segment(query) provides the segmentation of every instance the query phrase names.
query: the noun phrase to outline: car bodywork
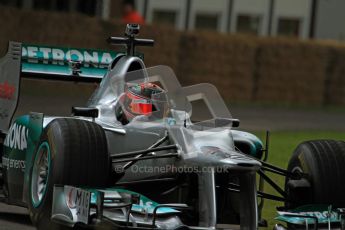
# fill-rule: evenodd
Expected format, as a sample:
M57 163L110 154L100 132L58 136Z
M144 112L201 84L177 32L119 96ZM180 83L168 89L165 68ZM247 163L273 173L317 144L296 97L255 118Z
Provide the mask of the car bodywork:
M72 81L102 82L84 109L76 109L75 115L69 119L80 119L95 122L103 128L106 134L109 154L113 162L113 168L116 175L121 175L112 188L102 190L94 188L76 188L72 186L55 185L52 219L57 222L71 226L78 223L93 224L92 219L100 221L104 219L111 220L117 225L129 228L140 228L177 229L183 227L190 229L257 229L263 203L258 204L257 173L263 166L270 167L263 159L266 149L261 141L252 134L231 128L238 126L238 120L233 119L224 102L215 87L209 84L204 84L182 87L172 70L164 65L146 69L142 55L136 56L133 50L128 50L126 55L122 53L76 49L67 50L56 47L40 47L10 42L7 55L0 61L0 79L3 90L0 99L1 110L0 129L4 139L2 157L3 189L6 203L24 206L29 202L24 195L28 192L29 171L33 164L31 160L43 130L51 122L59 117L46 116L42 113L34 112L16 118L11 122L17 106L21 77L33 77ZM161 97L167 107L158 109L159 115L152 114L151 119L139 118L126 125L121 124L116 117L116 107L127 83L158 82L166 91ZM139 172L134 169L169 165L169 170L148 172ZM194 102L203 101L209 114L207 120ZM177 173L172 169L191 168L196 171ZM191 215L184 213L184 209L190 209L192 203L194 207ZM187 222L183 217L190 215L196 220ZM161 117L161 111L167 108L167 117ZM258 190L262 191L262 174ZM97 116L89 114L96 109ZM147 189L146 185L157 187ZM268 197L261 192L261 197ZM172 194L163 197L162 194Z
M147 69L140 57L119 55L121 58L114 58L117 64L111 64L103 79L102 85L90 100L89 106L98 108L100 115L94 120L104 128L108 141L109 153L118 153L146 149L153 143L165 135L167 127L159 122L154 122L146 127L144 122L134 122L126 126L122 126L116 120L113 110L119 95L110 88L115 85L119 86L124 83L126 77L141 81L155 80L166 86L170 99L174 98L176 103L185 106L186 101L178 102L183 97L176 97L190 91L190 98L203 94L201 99L207 100L209 105L213 106L222 103L223 107L210 109L214 116L214 123L220 116L229 118L226 123L227 127L208 131L207 139L211 142L217 143L220 136L219 130L224 132L224 145L237 156L232 162L225 162L221 164L231 167L243 168L244 173L248 178L244 177L244 181L248 181L249 190L245 190L247 196L255 200L255 187L250 186L260 163L234 151L233 138L240 143L246 143L253 155L261 154L262 144L260 140L251 134L238 131L230 131L231 121L231 116L217 91L213 86L207 84L182 88L174 74L170 68L162 66ZM47 117L40 113L32 113L15 118L11 126L7 129L18 101L19 77L26 73L39 74L44 74L65 80L67 75L73 77L73 69L70 65L62 70L43 68L47 71L42 71L42 64L26 61L28 50L33 50L33 46L29 46L11 42L7 56L3 60L6 64L2 65L3 76L1 80L12 86L16 89L14 95L9 99L2 98L2 108L7 108L8 116L3 116L1 128L3 133L7 134L4 140L4 145L2 157L3 167L4 189L6 197L8 203L25 206L28 201L24 195L27 191L29 170L32 166L31 160L43 129L57 117ZM215 206L215 192L212 185L215 180L207 175L201 182L206 189L199 193L204 199L204 207L200 207L205 213L204 219L199 221L208 227L216 225ZM188 147L192 146L189 139L181 139L181 124L168 127L172 141L182 147L180 151L188 153ZM193 157L187 157L183 160L179 159L166 159L160 160L159 165L165 165L169 164L180 165L198 165L204 161L207 167L209 159L201 160L199 154ZM120 181L130 182L165 176L145 173L126 173ZM82 71L76 76L76 80L96 81L102 76L95 74L91 78L89 73L84 76L86 70ZM252 219L247 222L256 225L257 214L254 208L249 208L252 212L242 216ZM157 160L149 160L136 164L157 165ZM87 117L75 117L71 119L91 119ZM192 129L183 128L186 134ZM186 108L177 108L186 113ZM4 73L8 70L14 71L11 73ZM68 69L70 74L65 74ZM143 79L137 79L139 75ZM55 47L50 50L59 49ZM14 54L19 55L13 58ZM241 167L240 164L247 164ZM161 79L156 78L160 75ZM211 100L220 100L215 102Z

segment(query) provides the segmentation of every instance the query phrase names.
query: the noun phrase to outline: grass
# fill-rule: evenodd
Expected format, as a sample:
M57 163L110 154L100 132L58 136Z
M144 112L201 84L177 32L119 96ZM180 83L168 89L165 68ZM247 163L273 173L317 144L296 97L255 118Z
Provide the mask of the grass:
M268 162L286 169L290 156L299 143L307 140L324 139L328 139L345 140L345 132L323 131L299 131L295 132L289 131L281 131L277 132L272 132L271 135L270 142L269 155ZM260 228L263 229L272 229L275 223L274 219L276 216L276 207L284 205L282 204L284 203L267 200L266 199L262 217L268 221L268 228ZM280 176L269 174L269 176L283 188L284 178ZM265 186L265 192L272 194L278 195L267 183ZM263 140L265 139L265 132L256 132L255 134Z

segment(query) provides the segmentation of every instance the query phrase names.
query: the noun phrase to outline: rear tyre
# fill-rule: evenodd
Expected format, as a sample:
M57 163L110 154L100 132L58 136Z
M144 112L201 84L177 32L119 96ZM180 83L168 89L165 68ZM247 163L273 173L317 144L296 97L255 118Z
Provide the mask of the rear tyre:
M309 182L310 186L305 186L305 183L301 181L286 180L285 189L290 199L296 201L292 203L285 203L288 208L309 204L323 204L332 205L335 207L345 207L345 201L344 197L345 191L345 185L344 181L345 173L345 141L325 140L318 140L316 141L308 141L300 144L293 153L288 165L288 170L294 172L298 171L308 174L305 182ZM291 186L293 184L297 184L300 183L301 187Z
M62 227L55 224L50 220L51 212L53 189L54 184L95 187L100 188L109 186L111 165L107 150L107 144L105 134L102 128L98 125L88 121L73 119L54 119L44 130L37 148L32 157L33 166L30 171L30 176L28 198L28 206L31 219L38 229L62 229Z

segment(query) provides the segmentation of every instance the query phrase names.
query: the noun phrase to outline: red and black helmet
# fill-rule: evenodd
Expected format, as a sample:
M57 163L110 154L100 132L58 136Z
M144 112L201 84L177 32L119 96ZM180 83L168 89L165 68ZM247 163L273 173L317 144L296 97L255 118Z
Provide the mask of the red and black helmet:
M158 107L161 102L159 99L160 94L164 93L164 90L159 86L153 83L141 83L139 84L127 84L125 88L125 92L123 102L123 110L125 114L128 121L132 120L134 117L142 115L150 116L154 112L158 111L159 109Z

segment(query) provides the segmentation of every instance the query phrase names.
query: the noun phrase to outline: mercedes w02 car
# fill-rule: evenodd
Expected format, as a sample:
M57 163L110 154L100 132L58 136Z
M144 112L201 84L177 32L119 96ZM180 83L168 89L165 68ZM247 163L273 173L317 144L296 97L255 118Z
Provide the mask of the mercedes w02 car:
M286 223L276 225L274 229L344 229L345 188L344 184L345 168L345 141L326 140L308 141L300 144L292 155L286 170L267 163L268 149L268 134L264 145L258 137L247 132L239 131L239 120L233 118L217 90L213 85L205 83L182 87L172 69L166 66L145 67L143 56L136 52L136 46L153 46L154 40L137 38L139 25L127 25L125 37L109 37L108 42L114 45L124 45L127 49L122 53L95 50L77 49L29 45L10 41L7 55L0 62L0 95L1 171L2 203L27 207L32 221L38 229L90 228L95 229L232 229L253 230L266 225L262 212L265 199L282 201L285 206L278 208L278 220ZM33 112L13 118L18 104L21 78L48 79L52 81L101 82L84 107L73 107L71 117L50 116L37 112ZM268 176L267 171L286 177L285 187L281 188ZM264 193L265 182L273 187L279 195Z

